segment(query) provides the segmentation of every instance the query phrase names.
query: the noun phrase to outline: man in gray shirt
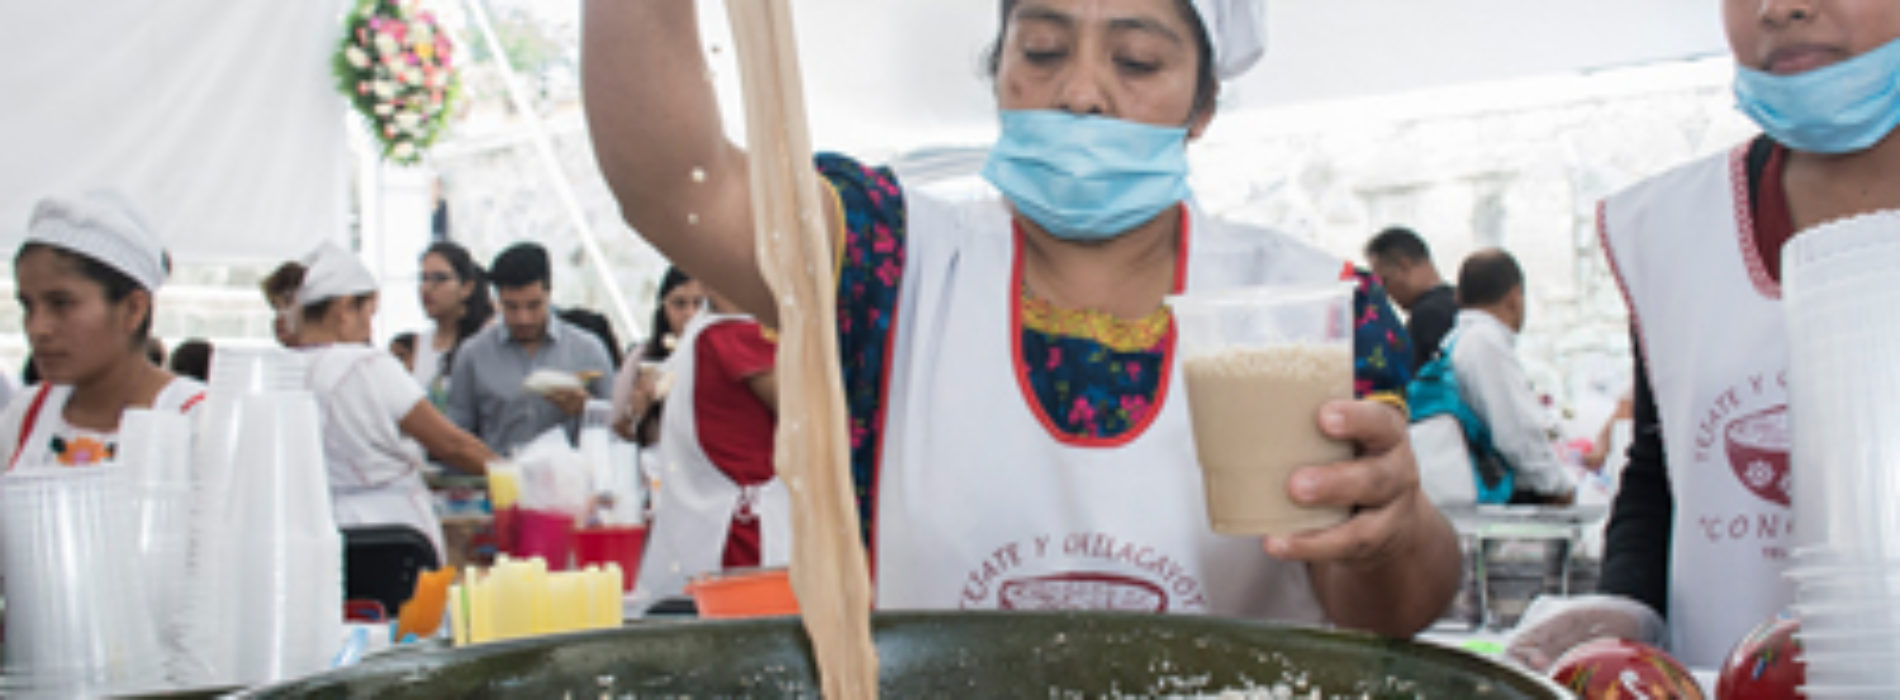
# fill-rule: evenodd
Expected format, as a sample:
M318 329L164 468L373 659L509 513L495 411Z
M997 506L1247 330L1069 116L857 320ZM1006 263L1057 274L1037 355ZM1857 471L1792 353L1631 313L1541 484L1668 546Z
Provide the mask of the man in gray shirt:
M550 310L551 270L546 250L535 243L519 243L501 252L494 260L489 273L497 293L504 323L489 326L466 340L456 354L451 371L447 404L448 417L457 425L481 438L496 453L507 454L556 426L565 426L572 436L588 398L608 398L613 368L607 351L593 334L559 319ZM544 395L528 391L523 385L529 375L544 368L579 375L587 388L558 388Z

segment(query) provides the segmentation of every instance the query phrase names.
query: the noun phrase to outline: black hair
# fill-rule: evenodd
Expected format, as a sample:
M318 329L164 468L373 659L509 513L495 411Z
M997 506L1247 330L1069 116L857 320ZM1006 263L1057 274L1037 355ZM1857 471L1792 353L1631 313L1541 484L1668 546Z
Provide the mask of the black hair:
M495 257L490 267L489 278L497 289L510 289L524 287L538 282L551 289L551 270L548 253L543 246L528 241L510 246Z
M1492 248L1472 253L1461 265L1456 293L1460 307L1473 308L1488 306L1504 299L1513 290L1522 286L1524 279L1521 269L1513 257L1502 249Z
M1219 84L1213 64L1212 45L1206 26L1190 0L1175 0L1176 8L1193 29L1199 60L1192 118L1212 111L1218 94ZM990 78L994 79L998 73L1011 15L1020 0L1000 0L1000 18L997 35L984 57L985 70Z
M301 285L306 270L300 263L293 261L281 264L259 282L259 287L269 305L274 309L289 305L294 298L297 290Z
M194 378L201 382L208 381L209 368L212 354L212 347L209 342L201 339L192 339L182 342L172 353L169 365L174 374Z
M292 261L281 264L261 285L268 299L273 305L292 302L305 280L308 270L301 262ZM298 313L301 320L306 323L320 323L331 307L340 297L334 297L303 305ZM378 294L373 291L349 297L352 304L359 308Z
M82 253L43 243L33 242L21 246L14 259L15 268L28 255L36 251L45 250L74 265L82 276L102 286L107 300L112 303L119 303L136 291L145 291L150 302L155 302L156 294L124 273ZM143 351L150 336L155 305L148 302L148 308L131 340L137 348ZM170 263L167 253L161 261L163 271L170 273Z
M40 383L42 377L37 367L36 357L30 353L23 365L21 372L21 378L22 386L31 386Z
M463 342L485 327L495 314L494 304L490 297L488 276L476 262L466 248L458 244L444 241L433 244L423 254L423 258L433 255L440 257L449 265L458 282L473 282L472 291L463 304L463 314L455 326L456 337L449 349L439 358L441 373L445 375L452 366L454 356Z
M670 321L666 311L665 299L669 293L693 280L676 266L669 266L656 293L654 310L650 333L641 351L642 359L650 361L661 361L669 358L671 350L666 347L665 336L680 334L684 329L670 327Z
M392 347L401 348L406 351L411 353L415 352L418 335L414 332L405 331L396 335L391 339L390 344Z
M1429 247L1422 237L1410 228L1399 226L1392 226L1383 230L1369 240L1365 247L1365 255L1372 260L1400 260L1411 263L1431 262L1431 255Z
M557 314L560 319L590 332L604 344L610 356L611 367L618 368L622 364L623 356L616 336L607 317L597 312L582 308L561 309Z

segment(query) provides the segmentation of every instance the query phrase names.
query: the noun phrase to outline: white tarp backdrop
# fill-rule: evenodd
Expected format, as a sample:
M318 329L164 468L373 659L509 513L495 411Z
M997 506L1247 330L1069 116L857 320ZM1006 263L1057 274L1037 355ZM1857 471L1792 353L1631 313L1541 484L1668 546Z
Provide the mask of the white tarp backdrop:
M339 0L276 2L209 0L79 0L60 2L21 0L0 5L1 94L7 106L0 110L0 244L10 249L18 240L34 201L46 193L109 186L125 191L144 209L177 260L208 262L293 258L325 238L342 239L348 219L348 157L342 99L333 91L329 62L345 7Z

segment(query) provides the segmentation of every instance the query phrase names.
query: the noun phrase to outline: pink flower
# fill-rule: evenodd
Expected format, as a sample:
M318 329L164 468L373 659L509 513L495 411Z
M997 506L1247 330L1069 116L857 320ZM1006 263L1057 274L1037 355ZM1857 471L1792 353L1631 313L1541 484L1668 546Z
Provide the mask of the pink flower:
M1141 373L1141 365L1135 362L1126 363L1127 372L1131 381L1139 382Z
M1129 395L1121 397L1120 402L1121 408L1127 415L1128 420L1132 423L1138 423L1145 417L1152 407L1151 403L1145 397Z
M897 265L890 259L885 259L879 266L876 273L880 280L887 286L892 286L896 284L900 271Z
M873 249L876 253L887 254L894 252L896 248L895 240L888 226L878 223L873 229Z
M1083 397L1076 397L1070 412L1071 424L1091 425L1095 422L1096 414L1094 410Z
M1373 388L1372 383L1369 379L1356 379L1354 383L1354 393L1356 397L1361 397L1372 393Z
M1045 368L1051 370L1055 369L1061 365L1062 355L1062 350L1060 346L1050 348Z

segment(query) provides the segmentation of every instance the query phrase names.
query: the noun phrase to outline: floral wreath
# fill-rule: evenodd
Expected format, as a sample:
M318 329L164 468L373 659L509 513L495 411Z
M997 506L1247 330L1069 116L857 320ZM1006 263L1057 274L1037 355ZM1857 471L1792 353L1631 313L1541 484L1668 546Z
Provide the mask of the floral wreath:
M417 0L360 0L346 19L343 37L332 63L339 90L366 119L381 148L382 157L398 164L415 164L443 131L460 87L452 59L454 47L433 13L421 9Z

